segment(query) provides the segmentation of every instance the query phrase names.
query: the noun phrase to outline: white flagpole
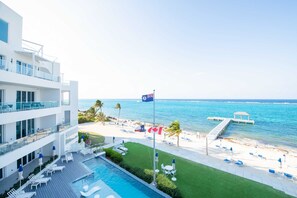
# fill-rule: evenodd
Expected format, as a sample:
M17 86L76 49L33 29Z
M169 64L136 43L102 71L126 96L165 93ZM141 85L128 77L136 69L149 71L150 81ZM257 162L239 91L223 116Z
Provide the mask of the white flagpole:
M155 133L153 130L153 160L154 158L153 165L153 185L156 185L156 176L155 169L156 171L155 163L156 165L155 160ZM153 90L153 98L154 96L153 101L153 127L155 127L155 90Z

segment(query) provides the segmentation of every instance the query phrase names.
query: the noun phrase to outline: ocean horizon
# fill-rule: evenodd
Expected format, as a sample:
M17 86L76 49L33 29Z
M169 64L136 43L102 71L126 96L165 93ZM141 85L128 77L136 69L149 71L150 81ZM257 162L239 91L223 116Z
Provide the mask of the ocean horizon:
M156 123L168 126L173 120L180 120L181 127L184 131L206 133L210 132L219 122L207 120L207 117L215 116L232 118L234 112L243 111L250 113L250 119L255 120L255 125L233 123L229 125L223 136L240 139L243 138L253 139L266 144L275 145L283 145L297 148L297 99L156 99ZM122 108L120 118L124 119L137 120L147 123L153 123L153 106L151 102L145 103L141 102L141 99L101 99L104 104L103 111L107 116L118 117L118 110L114 108L116 103L120 103ZM96 99L79 99L79 110L86 110L95 103Z

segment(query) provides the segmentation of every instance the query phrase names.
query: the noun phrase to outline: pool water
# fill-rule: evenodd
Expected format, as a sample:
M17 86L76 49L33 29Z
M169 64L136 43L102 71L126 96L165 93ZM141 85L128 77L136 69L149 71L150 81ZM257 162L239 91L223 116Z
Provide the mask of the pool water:
M131 198L155 198L164 197L159 194L146 186L112 165L100 158L94 158L83 163L88 167L88 168L94 172L94 173L89 176L79 180L72 183L72 187L77 195L80 196L79 191L82 191L84 185L88 185L90 190L93 186L97 185L101 187L101 190L98 191L91 196L92 197L97 194L99 194L101 198L110 195L114 195L114 197Z

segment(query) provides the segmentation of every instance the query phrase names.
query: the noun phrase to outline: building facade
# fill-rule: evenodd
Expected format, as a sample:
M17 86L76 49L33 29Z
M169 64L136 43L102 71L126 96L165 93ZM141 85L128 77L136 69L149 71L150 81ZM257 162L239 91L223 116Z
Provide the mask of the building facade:
M0 1L0 181L16 172L21 163L25 168L29 163L38 158L38 154L41 153L45 156L52 156L54 152L58 155L62 155L77 138L78 126L77 122L78 102L78 83L74 81L67 82L63 82L62 76L60 72L60 64L46 57L43 53L43 46L33 42L22 40L22 17L16 13Z

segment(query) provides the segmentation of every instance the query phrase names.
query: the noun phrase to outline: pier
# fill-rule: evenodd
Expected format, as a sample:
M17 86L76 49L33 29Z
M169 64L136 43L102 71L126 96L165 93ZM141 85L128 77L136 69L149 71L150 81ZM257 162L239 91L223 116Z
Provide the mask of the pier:
M217 139L220 135L222 135L231 122L246 124L254 124L255 122L254 120L250 120L249 118L249 114L245 112L235 112L234 114L234 118L215 117L209 117L207 118L208 120L221 121L216 127L211 130L207 136L208 140L213 140ZM243 119L243 117L247 117L247 119Z

